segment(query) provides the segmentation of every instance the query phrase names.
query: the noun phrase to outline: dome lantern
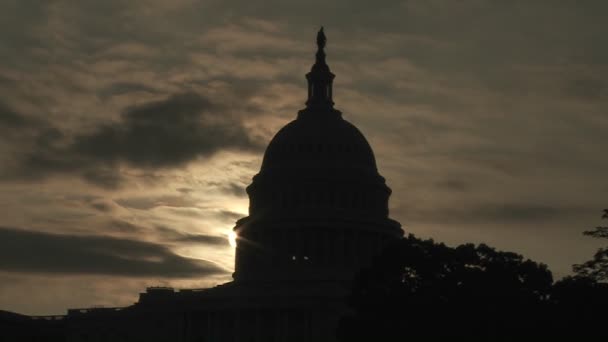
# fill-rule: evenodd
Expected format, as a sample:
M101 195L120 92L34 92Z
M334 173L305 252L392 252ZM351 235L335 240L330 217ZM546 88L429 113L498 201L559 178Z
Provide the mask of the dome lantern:
M317 35L317 43L318 49L316 55L316 60L310 71L306 76L308 83L308 99L306 102L307 108L333 108L334 103L332 99L332 85L335 75L330 70L326 62L324 49L327 40L322 26Z

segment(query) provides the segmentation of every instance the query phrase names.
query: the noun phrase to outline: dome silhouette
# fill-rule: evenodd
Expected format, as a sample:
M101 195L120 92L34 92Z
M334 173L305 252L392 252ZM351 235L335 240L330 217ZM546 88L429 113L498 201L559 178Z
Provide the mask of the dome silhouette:
M260 171L246 189L250 199L249 216L238 221L234 229L238 237L237 241L234 279L236 283L253 283L309 281L338 284L345 289L356 271L367 265L385 246L403 235L400 224L389 218L388 203L391 191L378 171L373 151L363 134L352 124L342 118L342 113L334 108L332 84L334 76L325 60L326 37L321 29L317 38L318 49L314 65L306 76L308 83L308 97L305 108L299 111L295 119L279 130L267 147Z
M315 171L311 169L346 169L363 174L372 175L377 174L376 162L372 149L363 135L355 126L334 113L315 113L317 117L306 117L312 113L301 113L299 118L291 122L281 129L271 141L266 151L262 165L261 172L275 172L280 173L289 172L289 169Z

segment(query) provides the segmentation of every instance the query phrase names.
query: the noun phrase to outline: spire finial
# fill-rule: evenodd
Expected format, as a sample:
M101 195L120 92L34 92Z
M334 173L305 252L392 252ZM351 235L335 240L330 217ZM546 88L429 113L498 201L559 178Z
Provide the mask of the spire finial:
M327 40L325 35L323 26L322 26L317 35L317 41L318 49L320 50L324 49Z
M326 45L327 39L324 33L324 29L322 26L317 34L317 41L318 49L316 53L316 60L310 71L306 76L308 81L308 99L306 103L308 108L312 107L321 108L333 108L332 93L332 84L334 75L330 70L327 64L326 65L324 48Z

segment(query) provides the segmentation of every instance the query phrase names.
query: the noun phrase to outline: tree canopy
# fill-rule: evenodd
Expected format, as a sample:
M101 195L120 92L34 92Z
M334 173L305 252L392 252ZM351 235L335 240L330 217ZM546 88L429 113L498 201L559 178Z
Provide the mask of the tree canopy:
M599 282L604 282L608 281L608 247L606 248L600 248L595 254L592 260L590 260L582 264L574 265L574 270L579 276L593 279ZM604 226L598 226L592 230L583 232L584 234L595 238L608 239L608 227ZM604 212L601 218L608 219L608 209L604 209Z
M486 245L465 244L454 248L429 240L422 240L410 235L387 249L367 268L360 272L355 281L349 302L352 312L342 319L338 334L340 341L375 341L435 340L439 338L452 337L493 341L509 341L537 336L541 337L571 335L596 336L602 330L589 327L601 317L581 306L599 298L608 298L606 288L589 278L577 277L568 278L554 284L552 276L546 265L530 261L515 253L498 251ZM574 320L576 309L585 311L589 314L579 315L580 319ZM586 319L589 326L583 324L582 317Z

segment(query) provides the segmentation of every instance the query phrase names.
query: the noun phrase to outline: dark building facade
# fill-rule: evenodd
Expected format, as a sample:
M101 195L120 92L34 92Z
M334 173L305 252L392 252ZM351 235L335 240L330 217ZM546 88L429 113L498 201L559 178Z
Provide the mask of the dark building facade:
M209 289L176 291L170 288L148 288L136 304L125 308L71 309L56 325L67 341L268 341L335 341L335 332L340 316L346 312L345 298L354 274L368 263L385 245L403 236L400 224L388 217L388 202L391 191L378 171L372 149L360 131L342 117L342 113L334 108L332 85L334 77L325 60L325 36L322 29L317 36L318 49L315 63L306 77L308 81L308 97L305 108L298 112L297 118L281 129L271 141L265 153L261 169L247 189L250 201L249 216L239 220L234 229L237 235L234 281Z

